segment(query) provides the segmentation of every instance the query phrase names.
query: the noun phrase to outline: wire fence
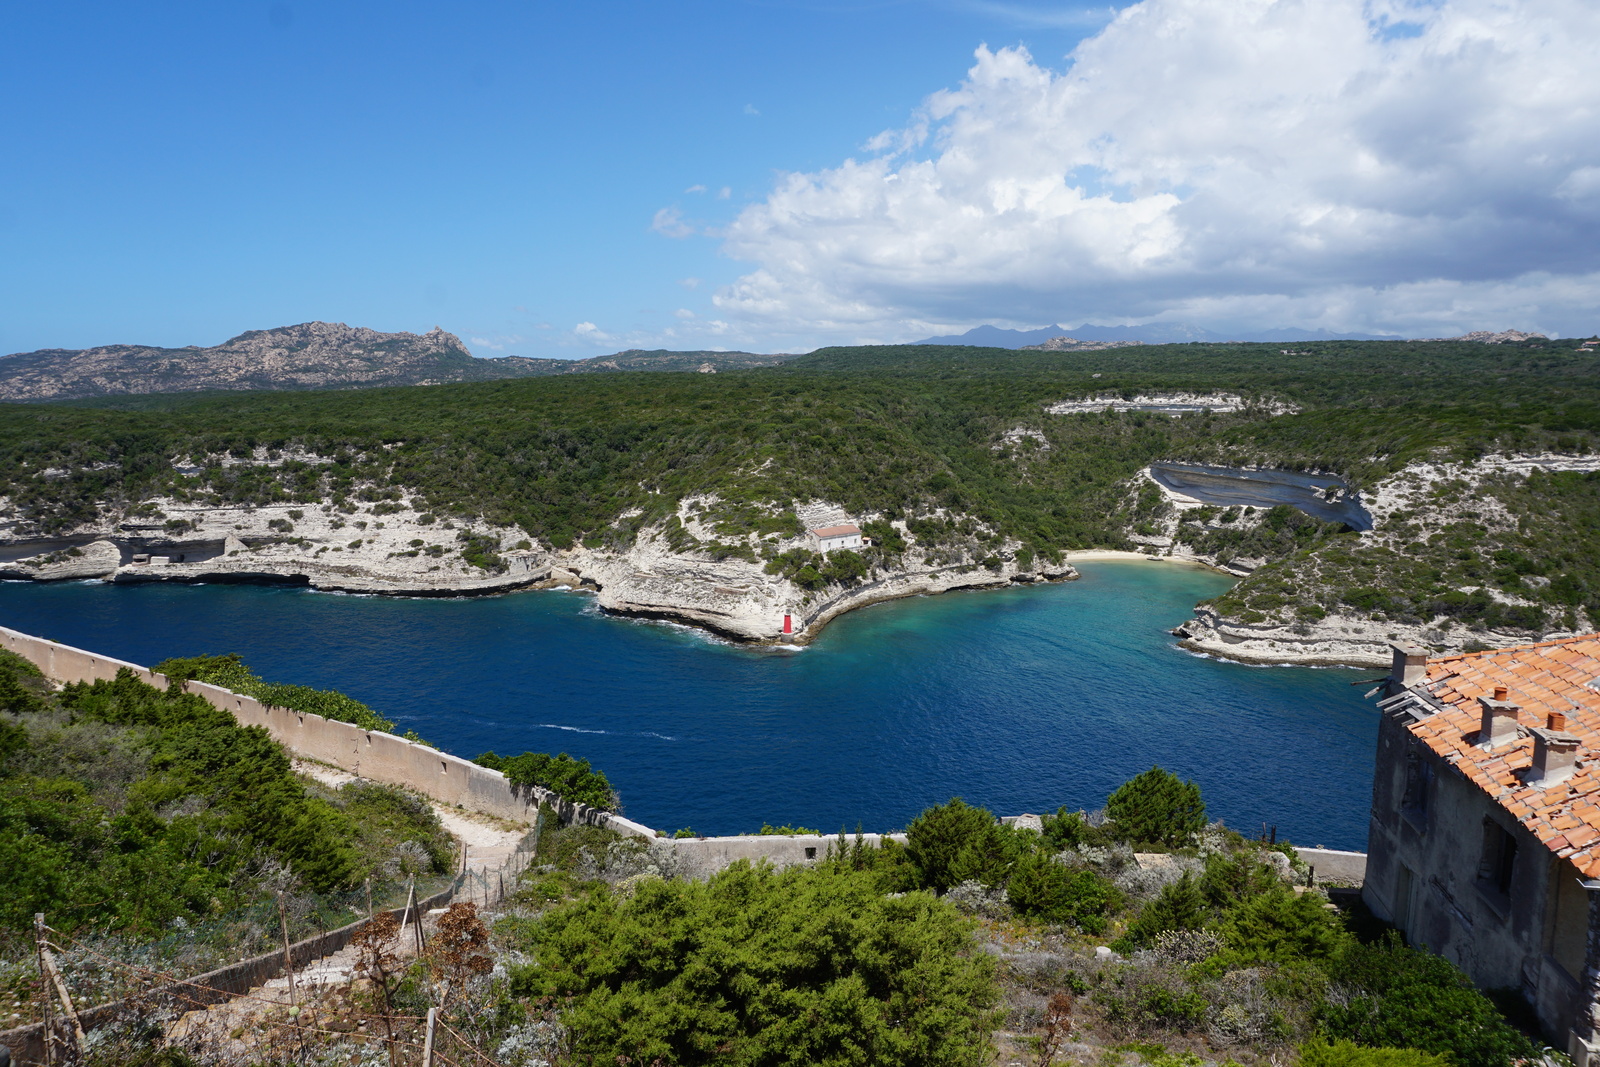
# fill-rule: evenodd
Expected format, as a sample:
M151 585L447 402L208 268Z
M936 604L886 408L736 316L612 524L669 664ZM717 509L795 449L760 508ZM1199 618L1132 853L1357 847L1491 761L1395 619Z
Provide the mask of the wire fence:
M451 955L430 954L423 924L429 912L449 906L481 928L478 912L498 906L533 861L540 827L536 826L500 865L464 866L444 890L420 901L413 893L403 908L377 911L345 927L291 944L284 920L280 948L202 975L183 977L169 969L111 956L88 942L49 927L39 915L35 929L38 979L31 984L39 1022L0 1033L0 1041L20 1064L70 1065L81 1062L97 1031L134 1019L164 1019L168 1037L195 1036L217 1062L311 1063L330 1043L380 1047L392 1065L500 1065L458 1027L472 1012L454 1019L439 1008L464 1004L462 990L471 986L467 974L449 976ZM387 984L396 976L390 968L407 957L423 963L438 1004L423 1016L393 1011ZM117 998L80 1010L59 961L66 958L98 977L91 987L119 989ZM312 967L353 946L357 949L341 983L327 981L329 974L311 974ZM284 990L265 990L268 982L286 977ZM332 988L337 1007L330 1015L326 1002ZM367 990L358 994L356 984L364 978Z

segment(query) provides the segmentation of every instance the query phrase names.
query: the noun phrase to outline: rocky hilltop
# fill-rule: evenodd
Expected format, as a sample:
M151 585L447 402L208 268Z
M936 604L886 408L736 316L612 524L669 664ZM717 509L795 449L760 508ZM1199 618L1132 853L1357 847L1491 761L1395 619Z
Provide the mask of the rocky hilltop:
M388 333L337 323L315 322L243 333L217 346L168 348L134 345L112 345L83 350L48 349L0 357L0 399L14 401L51 401L116 395L217 391L335 389L422 385L608 371L712 371L777 364L793 356L727 352L630 351L582 360L473 357L458 337L437 327L424 334Z
M1021 346L1021 351L1095 351L1126 347L1137 347L1145 343L1140 341L1118 340L1103 341L1091 340L1082 340L1068 336L1057 336L1038 344Z

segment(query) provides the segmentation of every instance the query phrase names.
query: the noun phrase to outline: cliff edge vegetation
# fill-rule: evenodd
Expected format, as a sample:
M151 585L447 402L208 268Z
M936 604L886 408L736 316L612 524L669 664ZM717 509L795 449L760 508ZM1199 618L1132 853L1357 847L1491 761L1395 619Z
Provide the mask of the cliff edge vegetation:
M203 550L216 564L183 562L162 574L191 581L212 572L301 575L329 587L464 591L559 581L597 588L609 609L686 618L741 636L775 638L785 613L813 631L837 610L906 592L1066 575L1065 551L1108 548L1194 556L1249 576L1197 620L1197 645L1241 657L1369 662L1391 637L1499 644L1600 623L1593 478L1600 439L1600 355L1576 342L1539 339L1491 345L1463 341L1139 346L1081 353L936 346L826 349L776 367L702 375L589 375L403 389L142 399L135 407L36 405L0 409L0 544L13 546L7 575L157 577L129 569L129 551ZM1373 507L1371 531L1320 522L1296 507L1219 507L1171 493L1150 479L1151 465L1174 462L1222 469L1317 473ZM841 518L862 524L872 543L861 553L810 554L802 528Z
M51 928L80 938L106 956L191 975L281 945L279 909L294 937L339 925L365 913L367 893L381 903L414 878L448 880L455 848L430 805L406 792L366 781L329 789L294 773L288 754L261 729L240 727L227 712L179 689L157 690L125 672L113 680L52 687L26 659L0 651L0 955L0 991L24 993L36 975L31 937L35 913L44 913ZM76 993L89 1005L120 994L106 969L89 967ZM36 1005L15 997L9 1020L0 1011L0 1026L21 1022Z

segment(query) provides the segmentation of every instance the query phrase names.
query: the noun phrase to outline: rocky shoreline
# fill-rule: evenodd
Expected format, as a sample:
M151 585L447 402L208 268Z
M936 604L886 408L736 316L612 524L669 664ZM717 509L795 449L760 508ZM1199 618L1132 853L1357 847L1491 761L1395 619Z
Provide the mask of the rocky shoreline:
M1571 636L1565 631L1543 633L1458 626L1443 618L1406 621L1338 606L1319 618L1289 617L1283 613L1245 613L1245 618L1229 617L1208 603L1195 607L1195 617L1172 630L1182 648L1197 653L1252 664L1388 668L1391 642L1422 644L1438 655ZM1402 521L1422 523L1435 530L1466 515L1460 505L1430 502L1429 490L1446 482L1471 487L1475 521L1509 522L1496 504L1476 492L1488 479L1505 474L1524 479L1530 471L1595 471L1600 463L1594 456L1538 455L1490 455L1469 463L1434 460L1412 464L1377 483L1364 500L1329 474L1315 479L1336 485L1336 491L1321 493L1323 505L1352 506L1369 518L1360 536L1387 542L1396 553L1406 551L1395 529ZM1129 536L1146 542L1149 551L1176 559L1181 553L1240 578L1248 578L1271 560L1243 558L1220 559L1195 552L1179 539L1179 524L1199 508L1233 500L1209 497L1192 489L1147 468L1135 482L1158 487L1169 510L1156 536ZM1261 470L1237 470L1239 486L1230 489L1236 498L1241 491L1263 494L1252 502L1260 510L1277 503L1301 504L1260 479ZM1213 519L1242 529L1260 521L1263 511L1256 514ZM1498 589L1490 594L1507 603L1522 602Z
M293 584L331 592L420 597L492 595L531 589L566 587L594 592L601 610L617 616L664 619L697 626L742 643L806 644L837 616L870 604L911 596L1074 579L1079 575L1070 564L1022 566L1013 551L988 567L965 555L951 562L949 553L908 547L896 570L875 573L859 584L808 591L766 570L760 559L722 558L700 549L674 550L660 529L645 529L626 550L534 547L519 531L482 522L452 521L391 503L342 513L328 503L211 507L159 500L141 506L142 515L108 515L44 542L0 519L0 579L43 581L98 580L119 584L160 582ZM474 563L472 546L494 545L492 565ZM690 533L700 532L692 510L679 513ZM776 544L781 550L805 545L802 537Z

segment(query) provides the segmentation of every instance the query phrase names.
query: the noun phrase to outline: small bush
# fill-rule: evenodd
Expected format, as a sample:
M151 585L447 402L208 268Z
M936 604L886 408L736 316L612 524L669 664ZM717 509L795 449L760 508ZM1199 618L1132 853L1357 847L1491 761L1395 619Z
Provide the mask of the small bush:
M1450 1067L1450 1060L1415 1048L1370 1048L1357 1045L1347 1040L1329 1041L1322 1039L1312 1039L1299 1047L1300 1067Z
M530 932L539 963L512 968L512 990L516 995L564 1002L576 1059L595 1063L860 1064L964 1067L985 1061L998 998L992 957L973 950L969 924L949 905L923 892L887 899L870 875L828 867L775 870L740 862L702 882L644 879L628 895L600 891L547 913Z
M593 770L587 759L575 759L564 752L554 756L543 753L526 752L516 757L500 757L491 751L478 756L473 762L490 769L501 771L512 785L522 787L537 786L549 790L564 799L601 809L614 810L618 804L618 797L603 773Z
M1023 856L1016 862L1007 885L1007 901L1021 914L1033 916L1057 923L1070 923L1090 933L1097 934L1105 930L1107 914L1119 903L1120 895L1114 886L1092 871L1081 869L1073 871L1043 853L1033 852Z
M1414 1048L1446 1058L1458 1067L1500 1067L1519 1060L1537 1058L1537 1048L1503 1019L1487 996L1476 990L1465 974L1445 959L1407 948L1393 932L1374 945L1348 944L1329 966L1330 979L1347 994L1325 1007L1322 1023L1329 1036L1376 1048Z
M1159 934L1169 931L1191 931L1201 929L1209 916L1205 900L1191 873L1185 872L1177 882L1165 887L1157 897L1145 905L1123 935L1113 946L1121 953L1152 946Z
M994 877L996 861L1003 868L1004 860L999 825L992 814L984 809L971 807L960 798L954 798L946 804L926 809L907 828L907 848L911 861L917 867L923 885L942 892L965 880L972 879L991 884L984 876Z
M1106 811L1114 832L1119 838L1130 842L1174 846L1182 844L1206 826L1205 807L1198 785L1191 781L1185 782L1159 767L1152 768L1120 786L1108 799Z

